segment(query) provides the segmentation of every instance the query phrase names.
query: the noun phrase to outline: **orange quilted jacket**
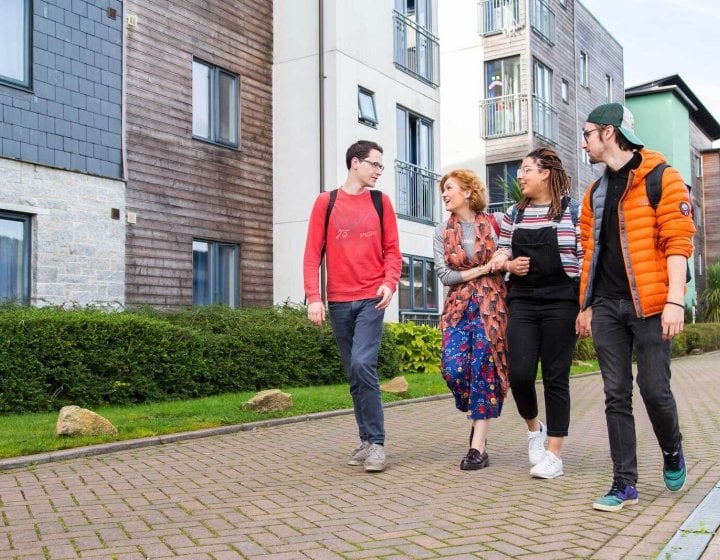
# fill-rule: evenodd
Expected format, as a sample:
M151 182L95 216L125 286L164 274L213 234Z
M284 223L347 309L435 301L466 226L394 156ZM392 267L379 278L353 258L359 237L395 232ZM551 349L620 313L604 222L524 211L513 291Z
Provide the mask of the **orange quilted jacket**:
M657 165L666 161L663 154L643 148L640 152L642 159L640 166L630 173L627 186L618 206L621 245L631 292L637 316L642 318L662 313L667 298L668 284L666 257L679 254L687 258L692 254L692 239L695 229L692 217L689 212L690 204L689 193L679 172L671 167L666 168L662 176L662 195L655 211L651 206L646 193L645 176ZM606 193L606 183L601 179L595 189L591 187L586 190L580 216L581 241L585 252L580 285L580 303L582 310L592 303L593 281L599 256L599 239L601 219Z

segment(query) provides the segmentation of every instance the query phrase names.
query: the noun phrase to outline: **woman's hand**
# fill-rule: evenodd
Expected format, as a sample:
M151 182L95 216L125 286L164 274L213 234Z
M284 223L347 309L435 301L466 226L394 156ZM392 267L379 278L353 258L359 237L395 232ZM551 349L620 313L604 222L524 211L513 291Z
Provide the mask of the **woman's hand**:
M528 274L530 266L530 257L517 257L509 262L508 271L517 276L524 276Z

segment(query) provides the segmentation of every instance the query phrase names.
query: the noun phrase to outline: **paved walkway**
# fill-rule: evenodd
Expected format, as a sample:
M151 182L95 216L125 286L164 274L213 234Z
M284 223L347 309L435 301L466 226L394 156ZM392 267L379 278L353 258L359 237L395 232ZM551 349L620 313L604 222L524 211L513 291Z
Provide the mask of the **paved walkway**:
M386 409L389 468L378 475L345 465L346 454L354 445L354 417L345 415L46 464L0 472L0 560L112 559L116 560L175 559L420 559L424 558L639 559L655 558L692 512L720 480L720 352L673 361L674 387L681 415L689 474L686 489L674 495L662 485L660 453L640 401L636 405L639 451L640 503L615 514L592 511L591 502L606 491L611 480L600 377L593 375L572 380L573 415L564 458L566 475L548 482L529 478L524 427L510 398L502 418L493 422L490 433L491 468L473 472L460 471L457 464L466 450L468 423L448 399L420 402ZM706 560L719 551L717 538L706 552Z

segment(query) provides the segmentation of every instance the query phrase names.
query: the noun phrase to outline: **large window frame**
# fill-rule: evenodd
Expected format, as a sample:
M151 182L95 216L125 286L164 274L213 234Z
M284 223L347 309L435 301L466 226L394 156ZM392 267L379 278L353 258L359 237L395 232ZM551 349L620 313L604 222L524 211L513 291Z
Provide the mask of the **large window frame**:
M505 185L511 186L517 182L517 172L523 160L514 160L510 161L487 164L486 168L489 199L488 212L503 212L514 202L507 191Z
M193 305L202 306L216 304L223 304L233 308L239 307L240 282L239 264L240 260L240 249L238 244L211 241L203 239L194 239L192 243Z
M398 299L400 312L435 314L439 314L439 299L438 282L435 272L434 258L407 254L403 254L401 277L398 287Z
M11 0L8 5L4 6L3 17L0 21L0 36L3 42L3 47L0 51L0 83L29 90L32 83L32 24L33 0Z
M31 273L31 248L32 240L31 231L32 215L4 211L0 210L0 303L9 302L21 303L27 305L30 299Z
M396 109L397 141L396 178L397 198L396 211L407 218L434 225L439 219L439 194L437 183L440 177L434 171L435 162L434 125L433 121L417 113L398 105Z
M193 115L192 132L193 138L230 148L240 149L240 106L239 102L240 82L239 76L221 68L198 59L193 59L192 66L192 97Z

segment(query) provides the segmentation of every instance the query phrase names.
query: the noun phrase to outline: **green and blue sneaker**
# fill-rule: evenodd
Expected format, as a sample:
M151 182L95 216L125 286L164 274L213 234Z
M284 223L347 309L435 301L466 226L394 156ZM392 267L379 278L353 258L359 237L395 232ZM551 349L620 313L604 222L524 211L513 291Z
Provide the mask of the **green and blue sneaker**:
M682 446L676 452L670 453L663 451L663 458L664 462L663 471L663 477L666 487L671 491L676 492L682 490L685 484L686 478L686 468Z
M638 503L638 494L636 488L621 479L614 479L610 490L602 497L596 500L592 505L595 510L614 512L621 510L626 505L633 505Z

